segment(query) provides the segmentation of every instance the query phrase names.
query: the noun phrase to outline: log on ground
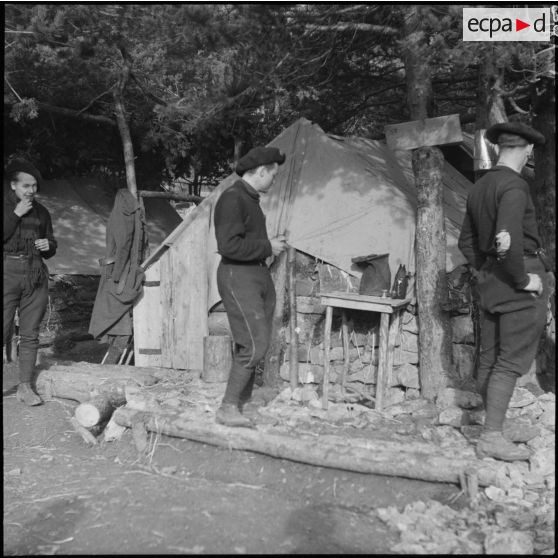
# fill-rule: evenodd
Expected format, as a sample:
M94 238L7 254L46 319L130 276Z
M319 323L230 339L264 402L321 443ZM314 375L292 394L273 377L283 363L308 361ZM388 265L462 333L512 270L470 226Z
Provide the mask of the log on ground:
M106 424L110 419L115 409L113 402L110 397L105 394L93 396L90 400L81 403L77 406L74 413L75 418L79 424L88 429L102 424Z
M115 423L129 427L136 421L142 420L146 428L150 431L232 449L245 450L312 465L363 473L401 477L432 482L442 482L459 484L462 471L475 469L480 486L499 485L499 478L505 474L505 464L488 462L466 457L458 457L453 449L443 450L434 444L418 442L402 442L343 437L334 435L322 436L317 440L312 436L287 436L259 428L230 428L213 422L186 420L177 413L152 413L139 411L122 406L113 413Z
M108 396L112 404L116 407L125 403L124 386L130 382L142 386L148 386L153 385L165 377L162 369L148 368L120 365L104 365L82 362L61 365L54 365L39 371L36 381L37 392L46 399L54 397L82 402L90 400L94 395L103 394Z

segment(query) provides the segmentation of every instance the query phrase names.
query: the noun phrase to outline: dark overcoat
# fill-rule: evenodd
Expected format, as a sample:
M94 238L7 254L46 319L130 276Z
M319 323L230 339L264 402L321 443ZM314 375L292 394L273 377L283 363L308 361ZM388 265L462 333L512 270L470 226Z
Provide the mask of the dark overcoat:
M106 256L100 260L101 268L101 277L90 321L89 331L96 339L107 335L132 335L132 304L141 293L144 273L140 265L145 253L147 242L144 219L139 202L128 189L120 189L117 193L106 231Z

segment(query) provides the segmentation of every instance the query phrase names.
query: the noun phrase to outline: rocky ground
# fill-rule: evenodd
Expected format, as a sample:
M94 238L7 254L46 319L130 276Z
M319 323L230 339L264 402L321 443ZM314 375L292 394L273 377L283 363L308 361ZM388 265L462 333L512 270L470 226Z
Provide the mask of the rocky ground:
M555 395L537 389L517 388L508 417L537 426L539 434L527 442L533 457L527 462L502 465L493 485L479 487L464 478L462 486L351 472L312 466L244 451L237 451L151 433L141 453L129 428L119 440L87 446L68 421L78 403L54 398L38 408L25 408L14 399L15 368L4 374L4 554L116 554L253 553L554 554L554 479ZM288 387L277 393L260 388L255 392L261 405L253 409L255 419L291 435L297 432L310 436L341 434L352 437L423 440L471 457L476 425L482 419L476 394L447 389L435 405L418 399L389 407L380 415L364 401L332 401L327 411L321 409L318 392L309 385L292 392ZM56 360L99 362L104 349L93 341L65 346L63 353L43 355L43 367ZM169 402L174 409L193 397L191 389L159 391L159 403ZM223 386L213 384L196 403L210 416Z

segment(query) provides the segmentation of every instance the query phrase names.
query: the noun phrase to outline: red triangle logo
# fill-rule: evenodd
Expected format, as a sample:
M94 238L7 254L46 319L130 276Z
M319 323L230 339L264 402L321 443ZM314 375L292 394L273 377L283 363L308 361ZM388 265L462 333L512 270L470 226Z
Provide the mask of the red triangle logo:
M516 32L524 29L531 26L527 23L521 20L516 18Z

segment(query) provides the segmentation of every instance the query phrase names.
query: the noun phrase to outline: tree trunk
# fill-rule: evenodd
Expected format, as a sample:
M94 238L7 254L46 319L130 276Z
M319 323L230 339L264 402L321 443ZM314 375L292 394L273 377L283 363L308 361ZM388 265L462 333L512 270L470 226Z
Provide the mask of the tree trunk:
M287 263L288 257L286 250L277 257L272 273L276 291L276 303L271 331L270 346L266 355L263 377L265 386L274 386L278 384L280 377L279 372L281 351L283 343L283 325L287 292Z
M504 102L502 94L503 69L495 64L495 57L493 45L490 50L487 45L484 58L479 69L478 78L477 107L476 129L487 129L491 126L508 120L505 110Z
M204 338L204 366L201 375L202 380L209 383L214 382L227 382L232 364L232 347L231 338L227 335L209 335Z
M419 354L419 370L422 396L429 400L433 400L440 389L446 386L447 373L451 365L451 324L448 312L443 310L442 304L447 301L446 258L446 237L443 207L443 186L442 182L443 156L440 150L435 147L419 148L413 152L413 168L418 192L416 252L416 284L419 324L418 336Z
M534 201L537 216L539 233L551 267L554 273L556 269L556 167L555 157L556 143L555 108L555 81L551 78L543 78L540 83L533 86L533 106L535 114L532 125L546 137L546 144L535 147L535 170ZM555 326L556 321L555 304L555 291L550 296L550 308L547 322L548 326L542 338L537 361L541 385L546 390L555 391L555 363L556 359Z
M419 373L422 396L432 401L437 395L439 389L445 386L451 360L451 324L448 313L442 309L442 305L447 299L446 274L446 237L443 206L443 189L442 176L444 159L440 149L431 147L423 147L413 151L413 167L418 198L415 253L416 257L416 291L419 326ZM407 102L411 119L416 120L427 118L432 100L432 91L429 61L429 49L421 25L423 8L414 5L409 10L405 24L406 46L404 50L404 58L407 87Z
M135 171L134 152L129 128L125 112L123 93L130 74L130 63L125 59L123 70L119 82L113 91L113 95L115 106L115 111L118 127L122 141L126 174L127 188L136 198L138 197Z
M286 436L261 429L235 428L226 427L209 420L187 420L178 413L153 413L140 411L126 407L121 407L115 411L113 416L116 423L128 427L140 422L150 431L232 449L245 450L318 466L364 473L403 477L433 482L459 483L460 473L471 467L477 471L480 485L498 485L498 470L504 470L506 464L490 463L465 456L455 455L455 449L442 449L435 444L424 442L374 440L331 435L316 437L308 435Z
M88 401L96 395L105 394L115 407L125 403L125 386L129 383L148 386L156 383L172 372L165 369L145 368L122 365L104 365L80 362L69 365L55 365L39 371L36 381L37 393L46 398L55 397L83 402Z
M288 281L289 303L289 370L290 386L293 391L298 386L298 345L296 291L296 248L289 246L288 251Z

